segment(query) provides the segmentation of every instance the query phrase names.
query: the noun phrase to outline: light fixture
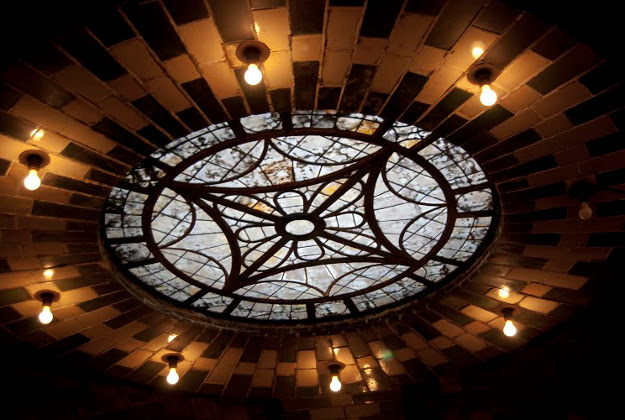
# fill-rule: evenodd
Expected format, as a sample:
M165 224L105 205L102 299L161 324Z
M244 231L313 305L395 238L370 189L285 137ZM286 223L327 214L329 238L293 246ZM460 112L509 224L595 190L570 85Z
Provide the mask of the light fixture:
M344 364L339 362L333 361L328 364L327 367L329 371L331 378L329 385L330 390L333 392L337 392L341 390L342 386L339 376L340 372L345 366Z
M54 275L55 271L52 269L47 269L43 271L43 275L45 279L50 280L51 280Z
M49 162L49 158L48 155L38 150L27 150L20 155L19 160L21 163L28 167L28 174L24 180L24 185L26 189L33 191L39 188L41 184L41 180L39 176L39 170L46 166Z
M505 299L509 298L510 294L510 290L508 286L501 286L503 287L499 288L498 293L499 297Z
M472 45L471 53L474 59L477 59L483 55L485 51L484 46L481 42L478 42Z
M602 188L596 185L586 181L578 181L569 188L568 192L568 196L580 202L580 205L578 211L578 215L580 219L585 220L589 219L593 216L593 211L589 203L590 199L596 192ZM619 190L614 190L610 188L605 188L606 190L623 192Z
M514 309L509 307L502 309L502 313L504 317L505 322L503 330L504 334L509 337L516 335L517 331L512 320L513 316Z
M184 356L179 353L170 353L162 356L162 360L167 363L169 368L169 372L166 378L167 383L171 385L175 385L179 380L179 375L177 371L177 367L180 362L184 360Z
M57 292L52 291L48 290L40 290L34 295L34 299L42 301L42 309L38 316L38 318L41 324L46 325L53 321L54 317L52 313L51 308L52 303L59 300L60 296Z
M168 336L167 343L170 343L177 338L178 335L176 334L171 334Z
M246 83L253 86L259 84L262 79L262 73L260 70L259 65L266 61L270 53L269 48L263 42L252 40L244 42L237 47L236 54L237 58L248 66L244 76Z
M493 106L497 101L497 93L492 89L491 85L495 79L497 71L496 67L483 63L470 70L467 76L469 81L470 82L479 86L481 90L480 99L481 103L485 106Z
M44 130L40 128L37 128L31 131L30 139L36 141L40 141L43 137L45 133L45 131Z

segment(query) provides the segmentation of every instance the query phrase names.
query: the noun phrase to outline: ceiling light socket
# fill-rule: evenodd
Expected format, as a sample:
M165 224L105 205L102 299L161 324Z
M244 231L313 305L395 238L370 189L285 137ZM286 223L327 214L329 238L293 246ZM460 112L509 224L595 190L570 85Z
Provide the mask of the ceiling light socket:
M589 202L591 198L600 188L596 185L584 180L582 180L577 182L570 186L567 193L569 197L576 200L580 202Z
M236 51L236 55L239 60L247 65L254 63L254 64L258 64L262 63L267 60L270 54L270 51L267 45L259 41L253 40L242 42L237 48Z
M184 357L181 353L170 353L163 355L161 359L162 360L166 363L167 363L170 368L176 368L178 364L178 363L182 362L185 358Z
M41 301L44 306L50 306L54 302L60 301L60 295L58 292L50 290L39 290L33 295L33 299Z
M28 169L34 169L39 170L46 166L50 163L50 159L49 155L44 152L40 150L32 149L34 150L27 150L21 153L18 158L19 162L28 167Z
M501 309L501 312L505 320L508 320L513 319L514 315L515 311L516 313L516 308L512 307L505 307Z
M467 78L470 83L480 86L487 84L491 84L497 77L500 73L500 70L496 67L487 63L482 62L475 66L470 69L467 75Z
M331 361L326 364L326 368L330 371L330 375L338 375L340 371L344 369L346 365L342 363L337 361Z

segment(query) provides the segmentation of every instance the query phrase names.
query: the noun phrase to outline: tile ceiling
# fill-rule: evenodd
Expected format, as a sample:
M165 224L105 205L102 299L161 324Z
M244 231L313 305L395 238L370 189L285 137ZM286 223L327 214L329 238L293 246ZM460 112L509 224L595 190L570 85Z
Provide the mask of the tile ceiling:
M579 221L576 202L566 196L567 187L578 178L617 188L625 183L625 143L622 139L624 92L620 74L589 47L535 16L494 0L417 1L281 0L166 0L124 3L79 28L24 50L21 59L3 68L0 77L0 317L2 337L17 337L49 354L70 358L129 380L157 384L167 372L160 356L167 351L182 351L186 358L180 368L182 389L232 397L278 397L293 411L319 406L300 402L326 398L328 377L321 364L334 358L344 363L345 406L365 395L432 378L447 378L458 370L519 347L567 318L591 301L605 269L623 257L625 206L620 194L600 193L593 199L595 218ZM372 114L417 125L441 135L472 153L499 190L504 215L501 235L487 261L469 281L420 307L374 319L365 325L346 324L308 329L296 336L286 330L264 335L218 327L202 327L181 322L144 306L112 279L98 247L97 221L105 197L121 175L161 145L207 125L255 113L315 108ZM487 48L483 60L503 70L493 85L501 100L488 110L479 104L475 87L467 82L466 72L474 63L469 47L478 40ZM256 37L272 49L261 83L253 88L242 81L244 69L233 53L240 42ZM21 185L27 169L16 161L22 151L37 147L51 156L40 190L29 192ZM45 288L61 291L61 300L53 306L56 321L42 328L35 319L41 304L31 298L36 291ZM502 335L501 307L515 305L519 334L512 340ZM64 264L50 282L43 278L42 267ZM40 142L29 139L31 131L39 126L47 132ZM511 289L509 298L501 298L496 292L503 284ZM166 338L174 332L178 337L168 345Z

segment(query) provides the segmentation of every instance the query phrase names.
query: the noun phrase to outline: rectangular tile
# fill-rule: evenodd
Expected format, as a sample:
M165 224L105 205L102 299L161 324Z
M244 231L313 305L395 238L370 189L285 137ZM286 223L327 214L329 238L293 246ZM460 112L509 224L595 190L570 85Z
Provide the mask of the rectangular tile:
M408 0L405 9L406 12L417 13L433 16L437 16L446 0Z
M342 99L339 106L339 109L344 112L355 112L359 110L360 106L363 101L376 72L376 66L359 64L354 64L351 69L347 78Z
M600 58L589 48L585 46L581 46L572 50L526 83L540 94L545 95L577 76L595 64L599 62Z
M44 43L31 51L25 52L25 60L32 65L46 74L50 75L73 63L69 57L68 57L54 46L49 43Z
M499 157L535 143L541 139L541 136L533 129L529 129L498 143L494 146L489 148L479 153L475 156L479 161L486 162L495 159Z
M370 37L385 38L389 37L395 25L395 22L403 5L404 0L387 0L383 2L379 1L370 1L367 4L360 32L360 36L365 37Z
M269 91L270 95L273 109L278 112L291 111L291 91L287 87L283 89L278 89Z
M128 72L119 64L103 46L99 43L84 29L80 29L62 37L57 41L63 49L71 55L88 70L101 80L108 81L124 75Z
M233 119L237 119L246 116L248 113L245 107L244 100L238 96L227 98L223 99L222 102L228 113Z
M430 106L429 104L423 103L419 101L414 101L406 110L399 119L399 121L409 124L414 124L423 114Z
M579 80L591 93L596 94L601 92L614 85L622 80L622 73L614 63L610 62L605 62L581 77Z
M325 11L326 0L289 0L289 16L291 31L292 35L317 34L322 34Z
M575 39L568 34L558 28L554 28L533 47L531 50L553 61L569 49L575 44Z
M565 116L576 126L596 118L604 114L625 106L625 84L621 84L613 89L606 91L595 96L569 109L564 112Z
M521 11L513 6L499 1L492 1L482 11L474 23L474 26L493 32L500 34L502 34L509 25L514 21Z
M87 25L97 38L107 47L112 46L135 37L135 34L128 24L117 10L113 10L106 12L98 13L97 17L88 22Z
M213 13L213 17L224 43L241 41L250 39L254 39L254 33L252 32L253 24L252 16L247 1L243 0L209 0L209 5Z
M186 53L185 47L161 6L158 2L139 3L134 3L126 5L123 10L146 42L161 60L167 60L181 55Z
M167 109L160 104L152 95L148 94L132 102L133 105L145 115L164 129L174 138L179 138L189 133L189 131L177 120L169 113Z
M426 45L446 50L449 50L457 41L473 19L484 3L483 0L449 0L449 2L440 14L436 23L425 42Z
M488 52L484 58L484 60L500 68L504 68L542 35L547 31L549 25L541 19L526 12L522 18L513 25L511 29L502 36Z
M458 88L453 88L439 103L434 106L420 122L419 126L427 130L431 130L441 123L445 118L470 98L473 94Z
M386 119L394 119L403 113L413 102L428 80L428 77L418 74L410 72L407 72L390 98L380 115Z
M0 133L4 134L11 137L19 140L26 141L30 139L31 134L37 127L29 122L5 112L0 111Z
M338 109L338 103L342 88L338 87L323 87L319 89L317 109Z
M546 170L554 168L558 166L553 155L548 155L532 161L524 163L509 169L492 174L492 178L495 182L499 182L513 178L525 176Z
M59 340L45 346L41 350L46 353L58 355L66 352L82 345L92 340L84 335L79 333L77 333Z
M210 120L213 123L223 122L227 120L227 117L220 104L215 97L208 84L205 79L201 78L181 84L183 88L192 99Z
M84 208L36 200L34 201L32 213L34 215L52 217L94 221L98 220L98 211Z
M445 137L454 132L467 123L467 120L461 117L456 114L453 114L448 118L441 124L432 132L434 135L439 136Z
M55 108L60 108L67 104L75 99L74 95L36 72L27 66L22 64L17 64L2 73L3 78L16 87L40 100L45 103Z
M304 62L293 62L293 68L295 91L295 107L298 109L314 109L317 83L319 71L319 61L308 61Z
M158 146L163 146L169 143L172 139L167 135L160 130L156 126L149 124L137 131L137 134L149 141L151 143ZM207 124L203 124L202 128L206 127Z
M205 119L197 109L193 107L191 107L176 113L177 117L186 125L194 131L199 130L208 126L208 122Z
M88 183L52 173L47 173L43 179L42 184L64 189L68 190L81 192L87 194L102 197L108 196L109 189L104 187Z
M374 91L370 91L367 96L361 110L362 113L370 115L377 115L390 95L387 93L378 92Z
M140 154L147 155L157 149L153 146L143 141L138 137L115 122L107 118L104 118L92 126L93 130L102 134L103 134L110 139L122 145L127 147Z
M204 18L208 18L209 14L203 1L201 0L163 0L163 2L176 24L180 25Z
M585 146L588 152L592 157L596 157L617 151L625 149L625 133L621 131L615 133L592 140L585 143Z
M448 140L460 145L464 144L478 135L493 128L514 115L500 105L495 105L476 118L468 122L468 123L448 137Z

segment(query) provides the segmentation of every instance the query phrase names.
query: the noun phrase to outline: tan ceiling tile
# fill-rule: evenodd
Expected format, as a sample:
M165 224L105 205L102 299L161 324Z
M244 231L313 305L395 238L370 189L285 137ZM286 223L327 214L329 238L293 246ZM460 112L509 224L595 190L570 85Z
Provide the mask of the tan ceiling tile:
M387 39L383 38L376 38L360 37L356 46L356 51L354 57L354 63L363 64L376 64L379 60L387 44Z
M291 54L287 51L283 52L272 53L263 66L265 71L267 84L269 88L273 89L286 88L290 88L292 84L292 73Z
M368 343L375 357L379 359L387 357L392 354L391 350L389 349L383 341L374 341L369 343Z
M446 362L447 360L441 353L434 349L430 348L418 352L418 357L426 364L430 366L436 366Z
M354 43L356 38L358 26L361 20L362 14L362 8L339 8L331 7L329 13L326 35L326 49L353 49Z
M274 375L274 369L257 369L252 380L252 387L265 387L269 388L272 386Z
M426 15L409 13L403 13L396 23L390 36L387 53L401 55L412 56L422 41L423 37L427 31L433 19L432 17Z
M87 124L93 123L99 120L103 117L103 113L98 109L87 102L79 99L75 99L75 100L66 105L62 109L66 114Z
M324 59L322 73L323 86L342 86L346 75L350 65L351 57L351 51L327 51Z
M98 106L108 114L118 121L135 130L137 130L143 127L149 122L133 108L119 100L117 97L111 96L98 103Z
M316 363L315 354L313 350L305 350L297 352L297 369L313 369L316 367Z
M545 118L550 117L558 113L567 109L572 106L584 101L592 96L590 92L582 85L579 82L575 81L559 88L535 103L532 108Z
M196 369L208 371L212 370L217 363L219 361L216 359L200 357L199 357L192 366Z
M422 102L429 103L435 103L451 86L455 84L462 74L461 70L451 67L443 66L433 73L416 99Z
M200 75L195 65L187 54L184 54L167 61L164 64L169 74L179 83L184 83L199 78Z
M257 32L259 40L267 45L271 51L280 51L289 49L289 34L290 32L287 11L285 8L277 8L275 9L255 10L252 13L255 24L255 29Z
M224 59L224 53L222 48L220 35L212 19L204 19L184 25L178 27L179 33L189 52L197 61L202 66Z
M404 347L406 348L399 349L394 351L394 354L397 359L401 361L405 361L410 360L416 357L416 353L413 349L409 347Z
M472 55L472 51L473 47L479 44L486 51L497 38L497 35L474 27L469 27L464 33L454 46L445 61L444 65L455 67L465 72L476 60Z
M424 349L429 347L426 341L419 336L415 333L406 333L401 335L406 344L415 350L419 350Z
M54 79L58 81L62 86L94 102L98 102L111 94L110 90L105 87L102 82L85 69L77 65L71 65L66 67L54 74Z
M500 100L500 104L510 111L516 113L520 111L529 106L540 99L541 95L534 90L528 86L524 84L519 88L504 97Z
M103 153L107 153L117 144L103 135L92 130L88 127L78 122L76 122L68 125L61 133L63 135L73 140L77 143L87 146Z
M320 60L321 54L322 39L321 35L304 35L300 36L296 36L292 37L292 55L293 61L316 61Z
M47 128L56 131L60 131L68 124L72 121L72 119L55 109L43 104L27 96L23 96L12 108L11 113L30 121L41 127Z
M163 75L157 78L145 82L146 87L155 98L163 105L171 111L178 112L191 106L189 100L183 95L178 87L173 83L169 77Z
M282 362L277 364L276 369L276 374L279 376L291 376L295 375L296 363L286 362Z
M116 363L119 365L130 368L135 368L140 366L144 362L151 357L153 353L151 351L143 350L136 350L130 354Z
M162 69L154 59L146 46L141 40L135 39L128 42L115 46L110 49L111 53L120 63L126 67L142 80L146 80L157 76L162 73Z
M353 357L349 347L341 347L339 348L334 348L334 352L336 359L340 362L345 364L346 365L355 364L355 361Z
M585 277L572 275L561 273L549 273L545 278L543 282L548 285L556 287L573 289L578 290L589 280Z
M146 95L147 93L143 87L130 75L127 74L118 78L108 82L108 85L113 89L119 94L128 100L133 101Z
M342 383L348 384L357 382L362 381L362 377L356 365L346 365L340 373L340 379ZM377 367L377 362L375 364Z
M472 119L474 118L483 112L488 108L481 104L479 99L479 95L475 95L470 98L458 109L458 113L462 116L467 119Z
M464 327L466 331L476 335L484 332L490 330L490 327L480 322L476 321L474 321Z
M488 322L492 320L498 316L496 314L473 305L469 305L461 310L461 312L470 317L483 322Z
M247 375L253 375L256 369L256 364L254 363L242 362L243 363L239 363L235 369L234 374ZM186 356L186 350L185 352L185 358Z
M262 350L258 363L258 368L274 368L276 364L277 358L277 351L273 350Z
M412 72L424 75L429 75L441 65L448 51L424 45L419 50L411 62L409 69Z
M390 93L400 80L407 70L412 58L390 54L385 54L382 59L371 85L371 89L379 92Z
M441 335L429 341L433 346L441 350L454 346L455 344L453 341L446 337Z
M432 324L435 328L445 335L449 337L455 337L464 333L464 330L456 325L445 319L442 319Z
M503 88L504 90L511 91L519 87L521 83L525 82L529 78L543 69L550 63L547 59L537 54L530 51L527 51L520 56L501 73L494 82L494 85Z
M407 373L406 372L403 366L395 357L380 360L380 365L383 371L389 376L393 376L403 374Z
M206 382L221 384L225 384L229 380L230 376L234 369L242 352L242 349L236 348L227 348L218 363L208 376Z
M516 292L508 288L507 293L502 296L502 289L496 288L492 288L487 294L487 296L491 297L506 303L515 304L523 298L523 295Z
M522 307L536 312L545 313L549 313L558 306L558 302L532 297L527 297L518 304Z
M528 283L522 290L523 293L534 296L541 297L548 292L554 288L540 284L534 283Z
M214 94L219 98L226 98L239 95L240 87L233 72L225 61L221 61L210 65L204 66L201 69L204 76L207 80Z
M543 120L535 111L530 108L526 108L526 109L518 113L497 126L491 130L491 133L500 140L504 140L533 126Z
M544 138L548 138L557 134L565 131L573 127L572 123L570 121L563 113L559 113L549 118L538 124L534 127L537 132Z
M487 346L486 342L470 334L465 334L455 338L455 340L458 344L471 352L475 352L479 351L483 349Z
M316 369L298 369L296 372L296 387L307 387L316 386L318 383L318 373Z

